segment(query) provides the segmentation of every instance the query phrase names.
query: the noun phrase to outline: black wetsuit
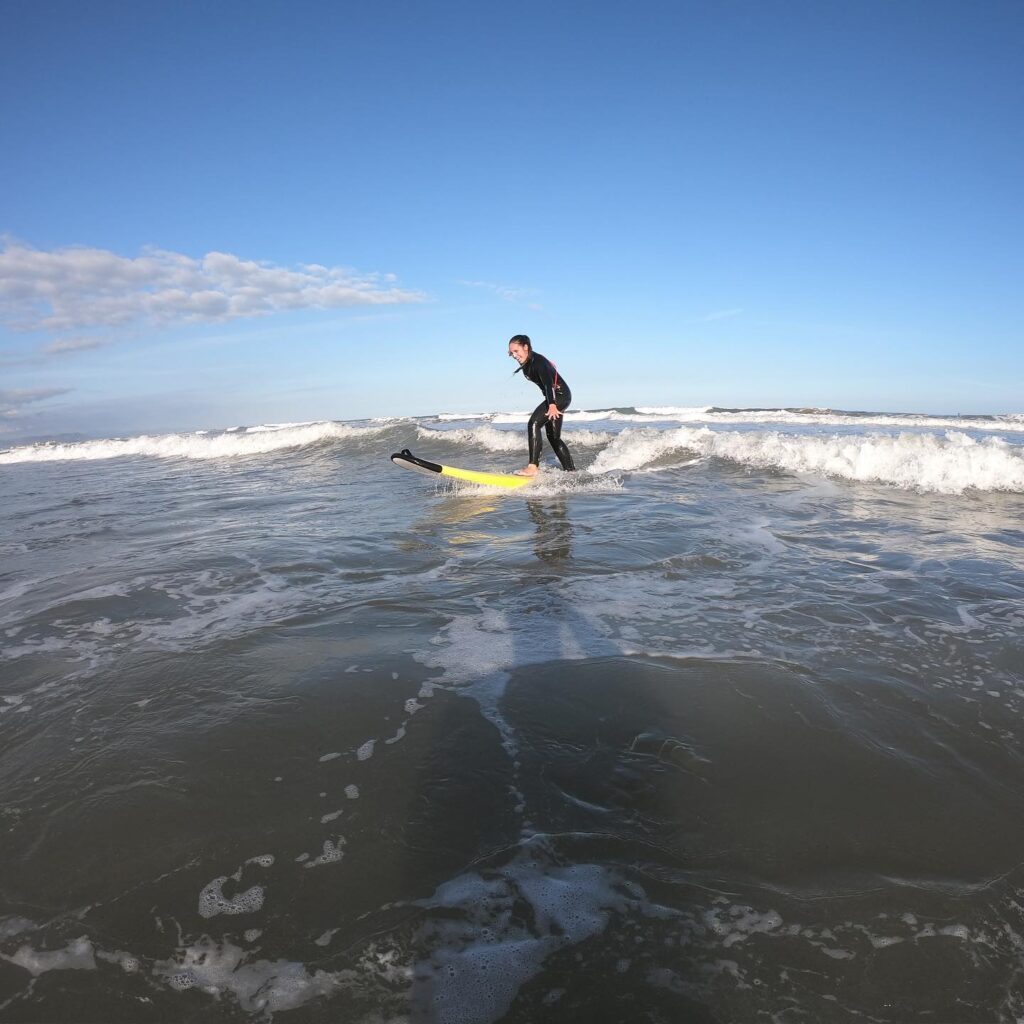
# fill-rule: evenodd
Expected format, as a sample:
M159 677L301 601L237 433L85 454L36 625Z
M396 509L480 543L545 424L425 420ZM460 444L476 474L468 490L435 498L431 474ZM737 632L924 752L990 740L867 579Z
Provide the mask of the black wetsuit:
M571 403L571 391L552 362L539 353L533 352L529 360L521 367L523 375L539 386L544 395L544 400L532 414L528 427L529 449L529 463L539 465L542 447L541 426L545 429L549 441L564 470L573 471L575 467L570 452L560 437L562 418L549 419L547 413L549 405L554 404L562 413Z

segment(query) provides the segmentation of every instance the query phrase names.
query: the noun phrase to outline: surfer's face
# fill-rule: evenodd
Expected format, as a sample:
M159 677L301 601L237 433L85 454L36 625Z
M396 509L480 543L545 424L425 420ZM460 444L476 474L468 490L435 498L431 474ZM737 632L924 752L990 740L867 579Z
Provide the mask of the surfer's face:
M509 344L509 355L522 365L526 362L529 356L529 351L526 346L516 343Z

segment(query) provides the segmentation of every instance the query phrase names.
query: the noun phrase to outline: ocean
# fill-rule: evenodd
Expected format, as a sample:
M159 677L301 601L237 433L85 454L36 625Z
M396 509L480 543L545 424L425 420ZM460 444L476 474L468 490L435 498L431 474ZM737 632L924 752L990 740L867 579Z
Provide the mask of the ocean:
M563 434L581 471L562 474L548 449L540 478L514 493L437 483L393 466L387 456L404 447L433 462L506 472L525 464L525 412L268 425L227 430L9 447L0 452L0 1022L545 1022L1021 1022L1024 1006L1024 416L925 416L808 410L640 408L567 413Z

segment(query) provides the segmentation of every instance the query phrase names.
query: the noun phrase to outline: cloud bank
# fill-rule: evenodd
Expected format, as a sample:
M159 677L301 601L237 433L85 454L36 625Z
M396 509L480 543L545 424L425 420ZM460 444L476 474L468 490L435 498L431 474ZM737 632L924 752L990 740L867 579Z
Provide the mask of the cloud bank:
M102 329L106 330L196 322L220 322L287 311L419 302L426 298L422 293L398 288L393 275L361 274L346 268L304 264L291 269L263 261L245 260L229 253L211 252L200 259L152 248L133 259L105 250L78 246L44 251L8 241L0 248L0 323L18 331L46 331L55 334ZM98 346L108 339L59 338L48 346L48 352L63 352Z
M0 390L0 419L13 419L21 415L24 406L63 394L69 393L72 389L59 387L55 388L13 389Z

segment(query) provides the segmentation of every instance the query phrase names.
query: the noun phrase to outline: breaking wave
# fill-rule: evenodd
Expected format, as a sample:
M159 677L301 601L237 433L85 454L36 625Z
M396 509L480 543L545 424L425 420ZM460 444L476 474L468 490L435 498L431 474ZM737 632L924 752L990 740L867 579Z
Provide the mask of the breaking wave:
M707 427L682 427L672 430L630 429L619 434L595 459L590 472L601 473L639 469L680 450L720 458L758 469L776 469L791 473L820 475L861 482L878 482L921 491L956 494L969 490L1024 492L1024 455L1020 449L999 438L975 439L961 432L948 431L943 435L905 433L823 437L789 434L773 431L715 431Z
M362 427L329 421L301 424L273 424L215 432L202 431L87 441L72 443L41 443L0 451L0 464L73 460L102 460L127 456L204 460L264 454L288 448L307 446L322 441L371 436L388 429L390 421Z

